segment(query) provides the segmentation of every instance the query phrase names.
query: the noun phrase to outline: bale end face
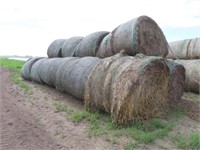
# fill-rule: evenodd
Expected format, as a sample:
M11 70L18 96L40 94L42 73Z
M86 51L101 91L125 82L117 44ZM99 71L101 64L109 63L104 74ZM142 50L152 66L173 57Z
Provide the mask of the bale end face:
M169 104L173 104L180 101L184 90L185 82L185 69L182 65L177 63L173 61L167 60L167 64L170 70L169 81Z
M114 95L112 102L111 111L112 118L119 124L126 124L129 122L136 120L145 120L154 117L159 116L163 112L163 108L165 108L167 104L168 94L168 83L169 69L164 61L159 59L155 59L148 62L145 66L141 65L137 66L140 68L135 75L133 73L135 70L134 66L124 72L119 78L120 82L116 82L116 83L113 95Z
M137 28L138 36L138 49L141 51L139 52L149 56L159 56L166 57L168 53L168 48L169 46L167 41L162 31L155 21L149 17L145 16L142 16L138 18L137 22L138 30Z

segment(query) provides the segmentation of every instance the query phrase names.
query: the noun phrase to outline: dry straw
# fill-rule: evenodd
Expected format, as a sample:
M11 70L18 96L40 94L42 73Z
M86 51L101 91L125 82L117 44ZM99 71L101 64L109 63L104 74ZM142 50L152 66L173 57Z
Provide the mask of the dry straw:
M31 58L28 60L26 62L23 66L21 70L21 76L25 79L27 80L31 80L31 73L30 75L32 65L37 61L42 58L44 57L34 57L36 58Z
M66 40L67 39L56 39L58 40L54 40L49 46L47 50L47 54L49 58L57 57L61 57L61 53L62 47Z
M183 94L185 82L185 69L181 64L174 62L176 61L171 60L167 60L167 64L170 70L169 83L168 82L169 86L169 103L171 103L172 104L180 101Z
M134 56L138 53L142 53L149 56L160 56L165 57L168 53L168 44L164 35L162 31L155 21L149 17L145 16L141 16L139 17L122 24L112 31L112 36L110 39L110 43L114 54L119 52L120 50L124 49L128 55Z
M164 35L162 31L155 21L149 17L145 16L141 16L120 25L116 28L110 33L106 31L102 31L96 32L90 34L85 37L73 37L67 40L56 40L49 46L48 53L48 57L69 57L74 56L78 57L91 56L96 56L102 58L108 57L120 52L123 48L128 55L134 56L139 53L142 53L149 56L160 56L165 57L168 53L168 48L169 46Z
M71 57L75 56L75 49L78 44L82 41L83 37L75 36L77 37L73 37L66 40L62 47L61 54L62 57Z
M184 66L186 73L185 90L186 91L194 92L199 93L200 93L200 59L196 59L192 60L178 60L175 62L182 64Z
M85 96L85 100L86 108L90 110L100 109L111 113L112 118L119 124L125 124L131 121L140 119L142 120L157 116L161 113L166 105L168 97L168 85L169 69L163 58L159 57L150 57L142 55L137 55L136 57L124 56L122 52L120 54L110 57L101 60L93 69L89 76L86 86Z
M200 59L200 38L196 38L192 39L188 39L177 41L176 41L169 43L169 44L171 51L169 51L169 53L167 57L167 58L174 59Z
M95 57L87 57L79 58L75 57L59 58L46 58L40 59L33 64L30 69L31 79L36 82L45 84L56 87L57 89L70 94L77 98L85 101L86 108L90 110L99 109L111 113L113 120L120 124L124 124L138 119L143 120L160 115L167 104L168 99L169 79L169 69L165 61L162 57L146 56L139 54L134 57L129 56L122 50L120 53L108 58L102 59Z
M42 64L44 62L49 58L43 58L41 59L40 59L33 64L30 69L30 72L31 80L36 82L44 84L42 83L44 83L41 78L39 74L39 69L41 68L39 68Z
M83 38L83 40L76 46L75 51L75 56L77 57L92 56L96 56L96 54L101 42L103 39L109 32L105 31L101 31L97 32L90 34Z

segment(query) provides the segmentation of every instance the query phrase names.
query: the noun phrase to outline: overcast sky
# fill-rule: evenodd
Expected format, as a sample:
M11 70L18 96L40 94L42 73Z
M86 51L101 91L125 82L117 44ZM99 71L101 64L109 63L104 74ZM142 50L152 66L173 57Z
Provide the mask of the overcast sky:
M63 38L69 38L73 36L85 36L93 32L100 31L111 31L119 25L136 17L143 15L147 15L157 22L163 31L168 41L168 42L178 40L190 38L200 37L200 0L0 0L0 55L19 55L23 56L27 55L38 56L46 56L46 52L48 47L53 40Z

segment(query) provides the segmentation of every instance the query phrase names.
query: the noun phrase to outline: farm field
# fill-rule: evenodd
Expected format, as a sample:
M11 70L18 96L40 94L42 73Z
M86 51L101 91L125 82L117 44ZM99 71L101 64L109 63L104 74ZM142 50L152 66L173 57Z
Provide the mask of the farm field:
M13 60L9 60L6 58L0 58L0 118L0 132L1 136L0 143L0 149L11 149L15 150L22 149L59 149L63 150L67 149L104 150L119 150L123 149L127 150L136 149L200 149L200 95L185 92L180 102L170 104L169 109L159 118L154 118L145 122L136 122L126 126L119 126L112 122L109 114L97 111L95 112L89 112L85 111L83 101L74 98L66 93L62 93L53 88L33 82L23 80L20 75L20 69L25 62Z

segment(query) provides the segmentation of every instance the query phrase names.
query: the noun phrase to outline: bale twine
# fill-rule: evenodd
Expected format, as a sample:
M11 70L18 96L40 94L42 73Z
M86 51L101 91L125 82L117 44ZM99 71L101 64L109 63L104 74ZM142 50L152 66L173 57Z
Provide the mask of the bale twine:
M79 43L75 49L75 56L77 57L92 56L96 56L97 51L100 44L104 37L108 34L110 33L106 31L100 31L98 32L97 32L90 34L83 38L81 42Z
M186 73L185 90L186 91L194 92L199 93L200 93L200 59L196 59L192 60L176 60L176 62L182 64L184 66Z
M47 50L47 54L49 58L57 57L61 57L61 50L63 45L66 40L67 39L56 39L58 40L54 40L49 46Z
M75 52L75 47L80 43L83 38L84 37L82 37L76 36L78 37L74 37L67 39L63 45L61 52L61 56L64 57L73 57Z
M169 52L167 56L167 58L172 59L178 59L176 58L183 59L200 59L200 38L195 38L193 39L188 39L177 41L176 41L169 43L170 48Z
M142 53L146 55L153 56L160 56L165 57L168 53L168 44L164 35L162 31L155 21L149 17L145 16L141 16L137 18L136 18L118 26L117 28L112 31L112 36L110 39L111 46L114 53L118 53L120 50L124 49L127 53L129 55L133 56L137 54L138 53Z
M85 104L87 109L91 110L96 109L100 109L111 113L113 120L120 124L125 124L131 121L139 119L142 120L157 116L161 113L163 109L167 102L168 96L168 83L169 69L163 58L160 57L146 56L140 54L135 56L137 57L123 56L124 51L123 53L110 57L101 60L93 69L90 73L86 84L85 97Z
M33 64L30 71L31 80L39 83L43 84L43 82L39 74L39 70L42 70L38 68L42 65L43 61L44 62L49 58L43 58L41 59L40 59Z
M21 74L22 78L26 79L27 80L31 80L31 76L30 73L32 65L37 61L42 58L44 57L34 57L36 58L31 58L27 60L25 64L23 66L21 70Z
M172 104L180 101L184 91L185 77L185 69L182 65L171 60L168 60L166 61L169 68L170 70L169 81L168 85L169 83L169 103Z

